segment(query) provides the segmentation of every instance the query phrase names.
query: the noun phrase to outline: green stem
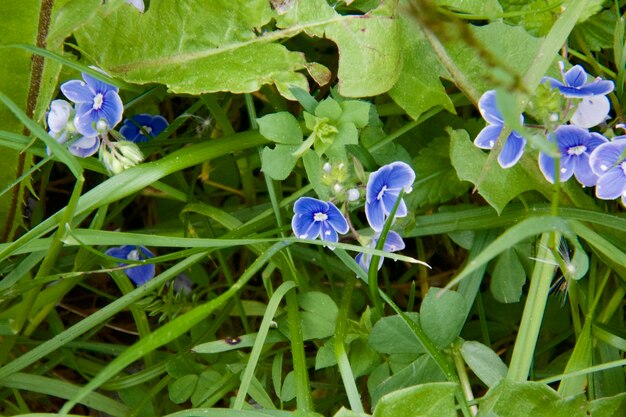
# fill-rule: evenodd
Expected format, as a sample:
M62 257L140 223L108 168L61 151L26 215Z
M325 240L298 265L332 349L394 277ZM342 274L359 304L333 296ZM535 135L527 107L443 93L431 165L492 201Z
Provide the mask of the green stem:
M510 368L507 377L510 381L523 382L527 380L530 370L549 292L552 278L555 271L554 266L555 260L549 247L550 241L556 241L558 236L552 236L553 233L542 233L538 246L537 258L543 260L536 262L531 279L530 286L518 334L513 351ZM555 231L553 235L559 235Z
M455 345L453 348L453 357L456 369L463 392L466 400L470 402L474 400L474 397L468 375L466 369L460 350L460 345ZM470 406L471 415L474 416L478 413L478 407L475 405Z

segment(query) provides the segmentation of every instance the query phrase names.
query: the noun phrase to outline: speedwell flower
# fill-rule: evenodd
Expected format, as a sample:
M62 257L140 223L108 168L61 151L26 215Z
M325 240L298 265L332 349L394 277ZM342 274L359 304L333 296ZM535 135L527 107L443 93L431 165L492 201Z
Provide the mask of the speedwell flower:
M85 73L81 73L84 81L76 80L72 80L61 85L60 89L66 97L76 104L76 113L74 119L74 124L77 131L84 136L96 136L100 133L108 131L121 121L123 110L123 104L118 94L118 88L97 79Z
M492 149L494 146L504 126L504 121L502 115L496 104L496 94L495 90L489 90L482 95L479 101L479 111L488 124L482 129L474 140L474 144L481 149ZM527 141L516 131L512 131L507 138L497 159L500 165L504 168L509 168L516 164L522 156ZM523 122L523 116L520 116L520 121Z
M589 132L585 129L570 125L565 125L557 128L554 133L548 136L549 142L555 142L560 152L559 181L566 182L573 174L579 182L585 186L593 186L596 184L598 177L592 170L589 163L591 152L608 140L600 134L593 132ZM555 179L555 159L540 151L539 158L539 165L541 170L545 177L549 182L554 183Z
M605 96L590 96L582 99L578 105L575 112L570 119L570 123L579 127L586 128L591 128L598 125L606 120L610 111L610 104L608 98Z
M62 144L70 141L68 149L73 155L84 158L93 155L98 149L100 145L100 139L96 136L84 136L76 135L75 129L71 120L73 115L74 111L70 103L64 100L59 99L51 102L47 118L47 122L49 129L49 134Z
M159 115L139 114L127 119L125 119L119 131L122 136L129 141L136 143L146 142L151 139L159 135L168 125L167 119Z
M123 260L132 260L134 261L146 259L154 257L154 254L149 250L143 246L125 245L108 249L105 253L106 255ZM125 274L138 286L144 284L155 276L155 264L146 264L144 265L140 265L130 268L124 270ZM121 261L118 266L124 266L129 265Z
M403 162L394 162L380 168L376 171L370 174L366 189L366 216L369 223L373 230L377 232L382 231L384 223L396 204L400 193L403 189L407 194L411 191L415 176L413 169L407 164ZM407 215L407 208L404 200L401 199L394 217L403 217Z
M394 252L405 249L405 244L399 234L393 231L389 231L384 242L383 251L388 252ZM356 255L356 261L366 272L369 270L369 266L371 262L372 255L368 254L360 253ZM379 239L379 235L378 235L372 239L368 245L371 248L375 248L377 244ZM381 257L378 264L378 270L380 270L382 266L383 262L383 258Z
M556 88L566 97L573 98L580 98L599 95L600 96L606 95L612 91L614 87L614 83L609 80L604 80L599 77L587 84L588 76L582 66L576 65L566 72L564 72L564 64L559 62L563 78L563 82L557 80L551 77L544 77L543 81L550 83L551 87Z
M590 157L590 166L594 173L599 176L596 186L596 196L601 199L609 200L621 197L622 202L626 207L626 136L617 136L613 141L605 143L597 147L592 153Z
M344 234L348 232L349 228L346 220L337 207L332 202L326 202L310 197L301 197L294 203L294 216L292 220L292 229L297 237L303 239L315 239L319 237L323 240L330 242L338 242L338 233Z

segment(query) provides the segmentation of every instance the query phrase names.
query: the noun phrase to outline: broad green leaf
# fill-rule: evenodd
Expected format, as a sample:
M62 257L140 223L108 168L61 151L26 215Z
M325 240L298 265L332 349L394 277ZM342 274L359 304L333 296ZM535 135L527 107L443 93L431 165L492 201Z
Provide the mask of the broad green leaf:
M210 369L203 372L199 375L197 383L196 388L191 397L191 401L194 406L196 406L200 404L213 393L219 390L221 387L219 383L222 377L217 371Z
M616 13L612 10L606 10L593 16L582 24L576 26L574 33L582 38L587 46L592 51L599 51L603 49L609 49L613 47L613 40L614 32L617 21Z
M295 166L298 158L293 155L294 152L298 150L299 146L295 145L282 145L278 144L273 149L266 147L263 149L261 157L262 163L262 169L265 174L276 180L283 180L287 178Z
M454 130L449 132L451 137L450 150L450 159L460 179L477 184L477 190L489 204L500 213L509 202L523 192L535 189L534 182L519 165L505 170L495 163L487 172L483 173L483 168L487 159L486 153L473 145L466 131L462 130Z
M302 310L300 313L302 331L304 340L321 339L327 338L333 335L335 331L335 324L338 312L338 308L332 299L324 293L318 292L307 292L298 295L298 301ZM289 331L286 314L277 319L279 330L284 334L289 337Z
M498 0L465 0L461 1L455 0L436 0L435 2L438 6L447 8L454 11L470 14L482 16L489 18L497 18L502 12L502 8Z
M406 196L407 201L411 207L420 207L442 203L459 196L465 193L468 190L470 183L460 180L451 164L450 159L449 140L446 138L436 138L420 149L418 156L414 159L412 165L415 171L416 179L413 185L413 191Z
M596 399L590 403L590 412L593 417L621 417L626 407L626 393L622 393L615 396L606 398Z
M504 379L493 388L492 387L482 401L479 416L534 417L582 417L587 416L587 405L583 395L563 399L553 390L545 384L531 381L527 382L512 382Z
M297 120L294 116L287 112L271 113L258 119L259 131L264 137L276 143L291 145L300 145L303 138L303 133Z
M294 376L294 371L290 371L286 376L282 386L280 397L281 401L289 401L293 400L296 396Z
M498 355L489 347L481 343L474 341L465 341L462 345L460 351L464 360L477 377L487 386L491 387L495 385L506 376L508 369L506 365Z
M462 295L454 291L431 287L422 302L420 310L420 322L424 331L439 348L443 348L451 344L458 336L465 322L466 316L465 314L466 306L465 300Z
M176 404L181 404L189 399L196 388L198 380L198 376L194 374L189 374L175 380L169 387L169 397L172 402Z
M521 299L523 286L526 281L526 273L514 248L508 248L498 257L491 275L490 290L495 299L503 303L512 303L517 302Z
M424 349L414 334L404 322L399 315L384 317L376 322L371 331L368 341L371 347L375 350L380 353L392 354L397 353L425 353ZM419 317L417 313L407 313L407 317L418 323Z
M325 200L329 199L330 194L328 186L322 182L323 171L322 168L322 159L314 152L308 151L303 155L302 160L309 181L320 199Z
M441 105L450 112L455 112L454 107L441 82L440 77L450 78L449 74L441 64L416 22L407 17L399 17L400 27L400 40L403 47L402 59L403 63L399 78L389 93L393 100L406 111L411 118L416 119L427 110L437 105Z
M441 383L431 383L410 387L387 394L378 401L373 414L374 417L453 417L458 416L455 407L455 397L456 385L452 383L443 382Z
M355 100L347 100L339 103L342 111L339 121L342 122L349 122L354 124L358 129L364 128L369 122L371 104L365 101Z

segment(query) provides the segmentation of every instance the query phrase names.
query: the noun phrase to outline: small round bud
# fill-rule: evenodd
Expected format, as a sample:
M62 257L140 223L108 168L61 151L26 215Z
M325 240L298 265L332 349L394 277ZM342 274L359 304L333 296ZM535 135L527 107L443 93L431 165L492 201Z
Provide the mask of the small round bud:
M350 202L356 201L360 198L360 194L358 189L354 188L352 188L348 190L347 195L348 201L352 201Z
M108 124L106 120L102 119L101 119L96 122L96 126L95 127L98 132L103 133L107 132L108 130Z
M332 167L330 163L326 162L323 166L323 170L328 174L330 174Z

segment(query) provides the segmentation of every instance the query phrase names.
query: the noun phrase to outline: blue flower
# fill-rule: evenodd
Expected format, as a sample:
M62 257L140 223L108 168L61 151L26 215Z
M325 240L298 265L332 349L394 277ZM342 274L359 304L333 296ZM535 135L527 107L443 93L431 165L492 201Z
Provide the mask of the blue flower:
M587 84L588 76L582 66L576 65L566 72L564 72L564 64L560 61L562 75L564 83L551 77L544 77L543 82L549 82L551 87L559 89L563 96L571 98L580 98L599 95L602 96L611 92L614 87L614 83L609 80L603 80L599 77Z
M594 173L599 176L596 186L596 196L601 199L609 200L621 197L622 204L626 205L626 136L617 136L613 141L605 143L597 147L592 153L590 157L590 166Z
M393 231L389 231L383 246L383 251L388 252L394 252L405 249L405 246L404 242L399 234ZM369 266L371 262L372 255L368 254L360 253L356 255L356 261L366 272L369 270ZM372 239L368 245L371 248L375 248L377 244L379 239L379 234L376 237ZM383 262L383 258L379 258L378 269L379 271L382 266Z
M84 136L96 136L100 133L105 132L112 128L122 120L123 104L118 94L118 88L94 78L84 72L82 75L84 81L76 80L72 80L63 84L60 88L64 95L76 104L76 114L74 120L74 124L77 131Z
M348 232L349 228L346 220L337 207L332 202L326 202L310 197L301 197L294 203L294 216L292 220L292 228L296 236L301 239L315 239L319 237L323 240L330 242L338 242L338 233L344 234Z
M590 96L584 98L579 102L575 112L570 119L570 123L582 128L591 128L598 125L607 119L610 109L610 104L608 98L605 96Z
M70 121L74 112L70 103L64 100L53 100L50 105L50 109L47 118L47 122L49 129L48 133L60 143L63 144L69 141L68 149L73 155L84 158L92 155L97 152L100 146L100 139L96 136L82 136L76 135L73 125Z
M377 232L382 231L383 226L387 218L395 206L400 193L403 189L407 194L411 191L411 187L415 179L415 174L412 168L407 164L403 162L395 162L384 166L370 174L366 189L366 216L369 223L373 230ZM407 215L407 208L404 200L401 200L394 217L403 217Z
M135 7L138 11L142 13L145 11L145 7L144 2L143 0L126 0L126 3L130 4Z
M479 101L479 110L484 119L488 122L487 126L481 130L475 139L473 144L482 149L492 149L494 146L504 126L504 121L501 113L496 104L496 94L495 90L489 90L482 95ZM527 141L516 131L512 131L506 140L497 159L502 168L509 168L516 164L522 156ZM520 116L520 122L523 122L523 116Z
M598 147L608 141L605 137L595 132L591 133L584 129L570 125L565 125L557 128L554 133L548 136L548 140L556 143L560 153L560 170L559 181L566 182L573 174L579 182L585 186L595 186L598 176L591 170L589 159L592 152ZM555 159L540 151L539 158L539 165L541 170L545 177L549 182L554 183L555 179Z
M167 119L159 115L153 116L149 114L140 114L131 117L130 119L125 119L119 131L124 138L132 142L137 143L145 142L159 135L168 125Z
M135 261L154 257L154 254L149 250L143 246L125 245L108 249L105 254L112 257L124 260L133 260ZM124 270L125 274L138 286L144 284L155 276L155 264L146 264L144 265L140 265L130 268ZM118 266L126 266L126 263L120 262Z

